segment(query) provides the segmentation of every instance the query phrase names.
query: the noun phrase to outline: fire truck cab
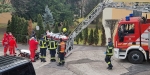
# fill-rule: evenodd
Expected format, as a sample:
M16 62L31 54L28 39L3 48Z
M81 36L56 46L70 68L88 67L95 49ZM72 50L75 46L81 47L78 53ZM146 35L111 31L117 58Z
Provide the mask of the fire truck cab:
M130 62L136 64L142 63L145 60L149 60L149 51L148 42L149 38L148 35L149 31L148 31L150 24L150 19L146 19L145 17L133 17L133 14L130 14L130 16L128 16L121 20L119 22L116 29L113 42L114 42L114 54L116 58L121 59L128 59L129 61Z

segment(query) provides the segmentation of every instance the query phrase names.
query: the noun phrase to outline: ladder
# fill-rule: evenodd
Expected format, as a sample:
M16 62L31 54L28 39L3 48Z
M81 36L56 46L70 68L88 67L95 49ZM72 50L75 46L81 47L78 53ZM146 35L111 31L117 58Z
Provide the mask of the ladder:
M74 30L69 36L68 41L66 43L66 48L65 53L66 51L66 56L64 57L67 57L72 53L73 49L74 38L84 29L99 15L105 8L113 8L120 9L133 10L142 11L144 13L149 13L150 11L150 3L146 3L140 2L139 3L133 2L128 3L122 2L111 2L105 1L103 2L98 4L88 15Z

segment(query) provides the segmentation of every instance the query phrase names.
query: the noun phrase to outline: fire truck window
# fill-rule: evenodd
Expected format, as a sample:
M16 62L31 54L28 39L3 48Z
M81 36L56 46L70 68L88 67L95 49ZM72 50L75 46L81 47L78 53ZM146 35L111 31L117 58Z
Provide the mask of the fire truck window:
M133 24L125 24L125 32L126 36L128 34L134 34L135 29L135 25Z

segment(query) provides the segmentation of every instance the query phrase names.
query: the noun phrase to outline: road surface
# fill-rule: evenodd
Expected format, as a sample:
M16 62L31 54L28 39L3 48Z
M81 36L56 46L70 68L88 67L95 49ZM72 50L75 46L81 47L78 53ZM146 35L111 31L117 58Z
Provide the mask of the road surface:
M107 65L104 60L105 57L104 52L106 49L105 47L101 47L87 46L76 46L78 45L74 46L74 52L67 58L66 59L66 63L64 67L59 67L56 62L50 62L50 57L48 49L47 52L47 59L46 57L47 62L44 63L39 60L35 62L33 62L34 67L37 75L150 75L150 63L146 62L145 62L142 64L132 64L130 63L126 60L121 60L117 59L114 57L112 57L113 70L107 70ZM28 46L26 45L20 45L19 43L18 47L22 49L28 49ZM0 47L0 55L4 54L3 53L2 47Z

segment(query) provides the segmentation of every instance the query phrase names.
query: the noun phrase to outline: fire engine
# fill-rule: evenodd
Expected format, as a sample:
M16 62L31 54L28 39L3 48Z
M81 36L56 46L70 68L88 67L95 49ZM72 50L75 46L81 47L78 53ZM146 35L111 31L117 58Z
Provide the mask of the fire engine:
M145 60L148 60L149 58L149 54L148 41L150 37L148 37L149 30L150 24L150 19L148 19L145 17L133 17L133 14L131 14L124 19L120 20L117 26L117 31L115 32L114 41L114 48L115 46L114 51L115 57L121 59L126 59L126 57L129 61L130 62L136 64L141 63Z

